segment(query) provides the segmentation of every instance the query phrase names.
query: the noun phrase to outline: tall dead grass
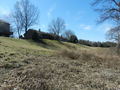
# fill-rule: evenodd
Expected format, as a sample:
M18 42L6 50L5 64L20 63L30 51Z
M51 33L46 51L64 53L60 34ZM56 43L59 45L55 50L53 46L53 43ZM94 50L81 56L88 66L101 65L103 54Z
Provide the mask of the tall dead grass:
M96 58L96 60L97 62L97 59L101 59L103 63L106 62L115 62L113 63L118 62L119 62L120 58L120 55L117 54L113 48L107 49L103 49L99 48L101 49L97 49L85 50L62 50L57 54L63 57L65 57L75 60L79 59L88 60Z
M58 54L64 57L67 57L71 59L75 59L74 60L79 58L80 56L80 52L71 50L63 50L58 53Z

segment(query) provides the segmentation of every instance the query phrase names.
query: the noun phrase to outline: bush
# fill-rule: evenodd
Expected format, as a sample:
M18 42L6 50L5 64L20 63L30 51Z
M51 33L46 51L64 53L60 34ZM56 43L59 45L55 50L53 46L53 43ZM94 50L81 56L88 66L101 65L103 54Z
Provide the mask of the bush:
M73 43L78 43L78 39L76 35L71 35L69 41Z

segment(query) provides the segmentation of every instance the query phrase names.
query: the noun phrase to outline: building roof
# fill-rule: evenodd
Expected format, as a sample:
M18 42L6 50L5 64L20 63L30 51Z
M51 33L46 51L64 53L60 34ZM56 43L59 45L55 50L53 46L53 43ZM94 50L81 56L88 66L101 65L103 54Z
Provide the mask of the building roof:
M5 21L0 19L0 23L3 23L11 25L9 23Z

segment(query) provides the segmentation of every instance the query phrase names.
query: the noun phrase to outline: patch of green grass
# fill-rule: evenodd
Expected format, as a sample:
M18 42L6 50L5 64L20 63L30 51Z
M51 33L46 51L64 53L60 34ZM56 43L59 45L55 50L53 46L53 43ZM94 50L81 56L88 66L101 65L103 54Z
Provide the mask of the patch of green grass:
M38 56L42 55L43 56L48 56L53 55L57 52L56 51L67 49L74 49L72 50L79 49L81 46L83 49L82 45L74 44L65 42L61 42L54 40L43 39L43 42L45 43L37 43L31 40L15 39L14 38L0 37L0 65L10 63L8 62L15 61L19 62L21 61L25 58L31 56Z

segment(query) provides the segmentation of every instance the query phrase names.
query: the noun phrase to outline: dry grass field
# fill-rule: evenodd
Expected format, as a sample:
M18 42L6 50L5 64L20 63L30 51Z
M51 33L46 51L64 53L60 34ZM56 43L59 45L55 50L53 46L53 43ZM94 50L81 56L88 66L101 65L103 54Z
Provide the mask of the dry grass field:
M120 58L119 56L115 54L114 49L89 47L82 45L63 42L54 41L48 40L42 40L45 42L44 44L36 43L30 40L23 40L0 37L0 90L120 90Z

